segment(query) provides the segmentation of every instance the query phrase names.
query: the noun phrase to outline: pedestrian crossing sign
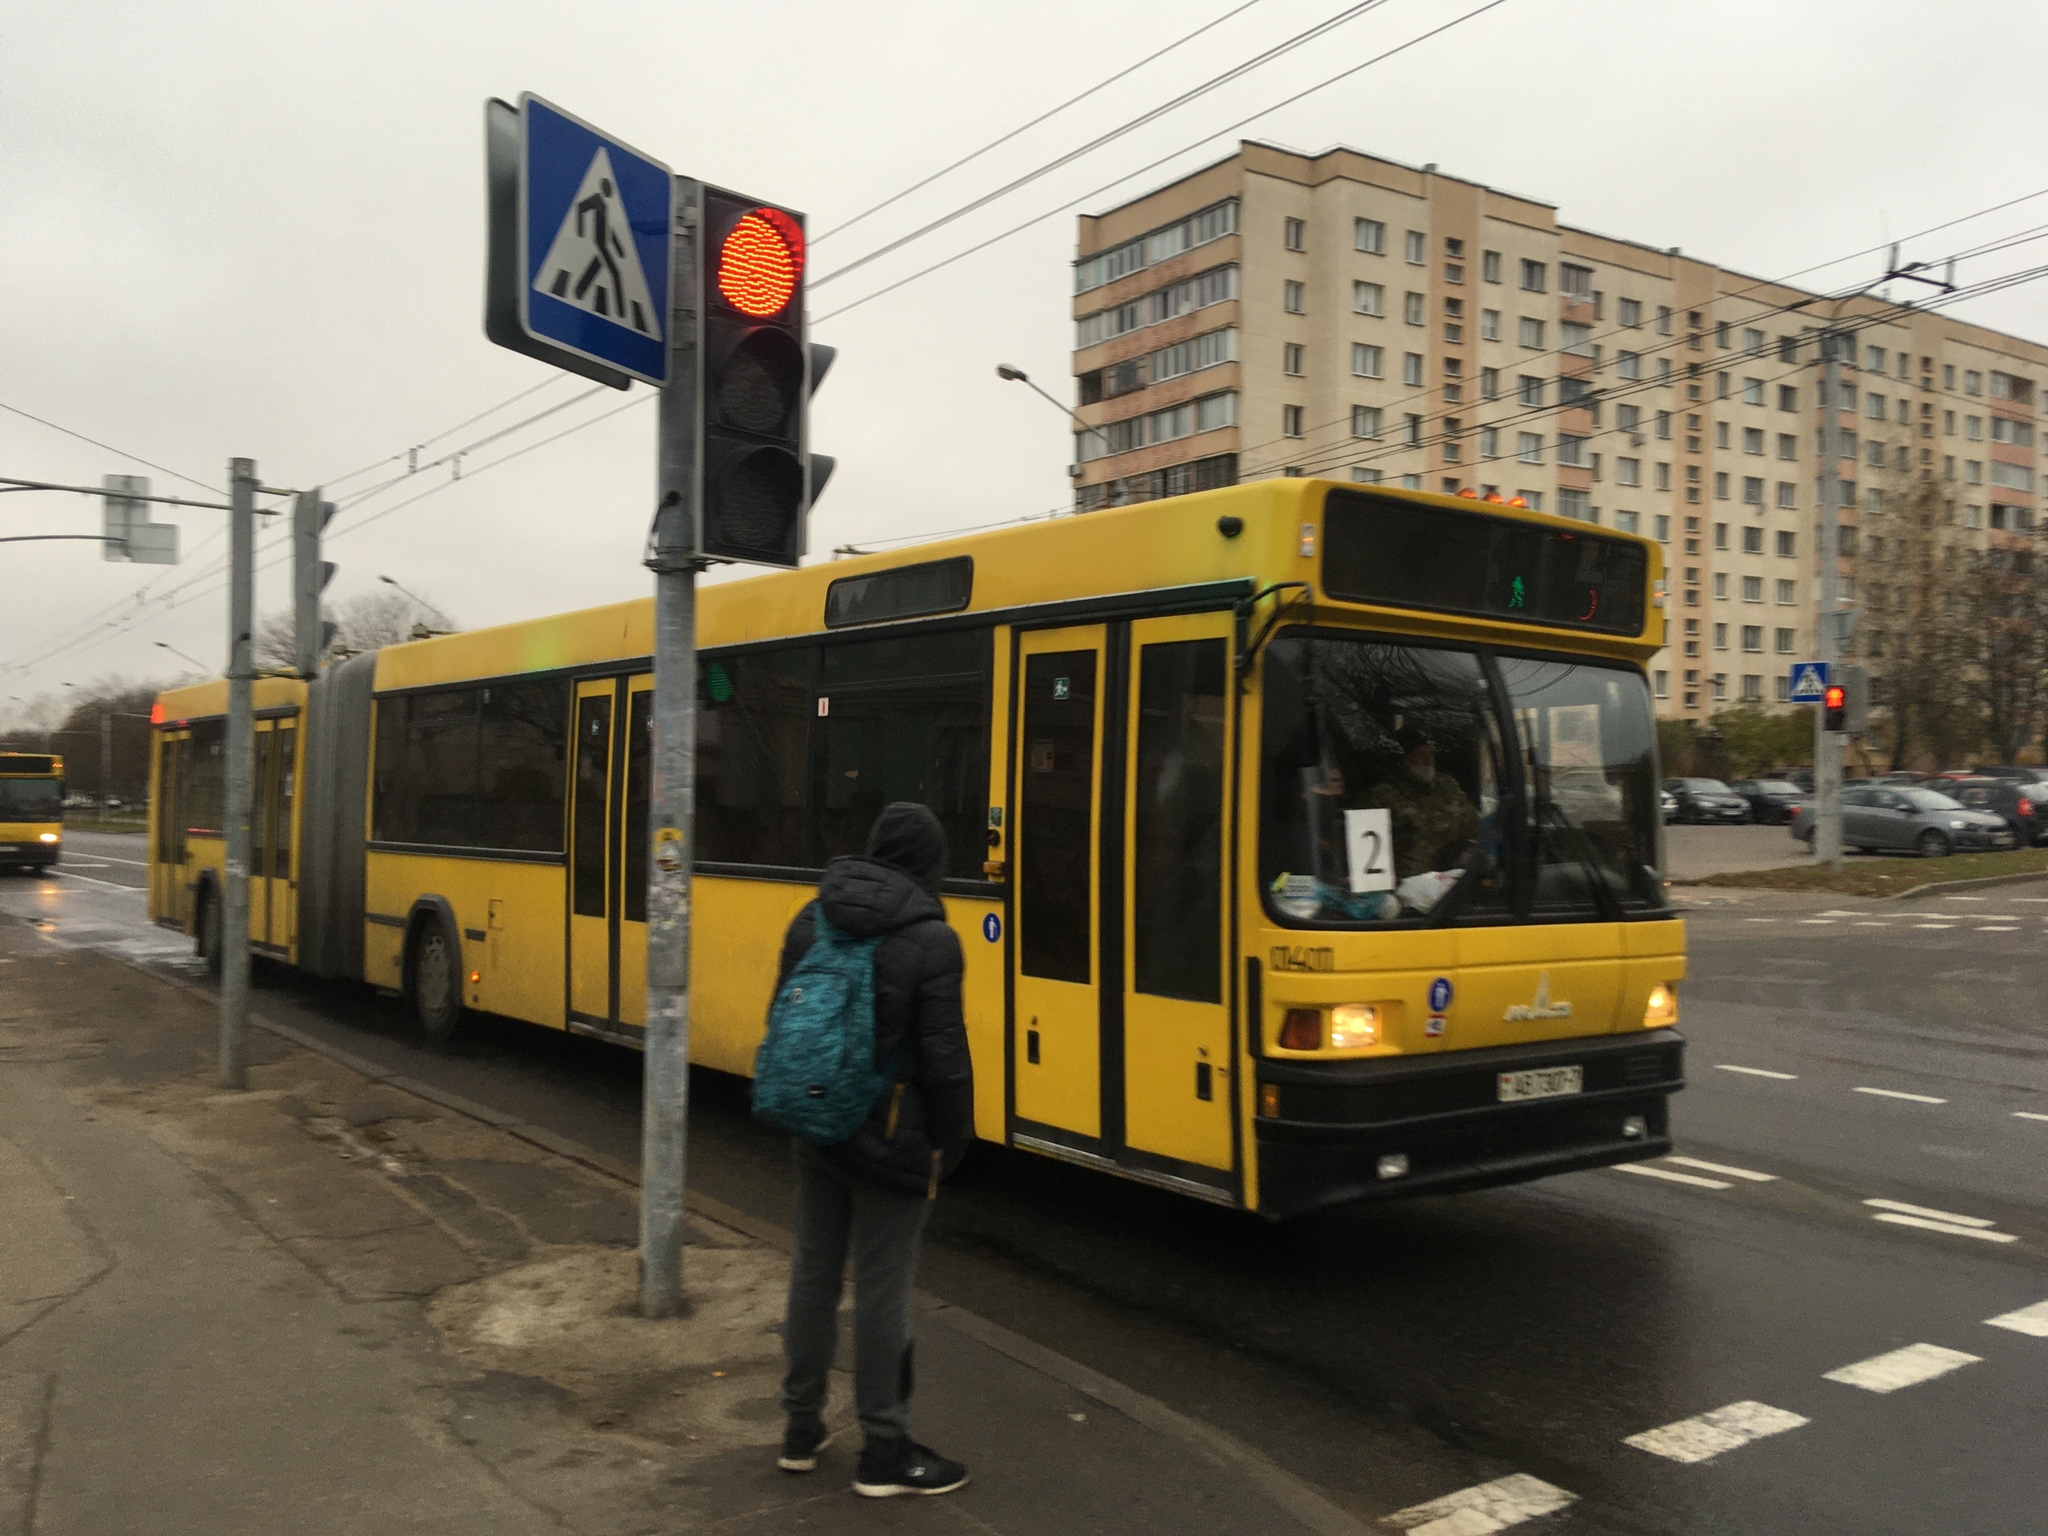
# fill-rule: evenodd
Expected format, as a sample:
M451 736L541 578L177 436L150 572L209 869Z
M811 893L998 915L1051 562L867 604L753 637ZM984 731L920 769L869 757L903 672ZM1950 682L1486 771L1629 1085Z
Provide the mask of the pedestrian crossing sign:
M671 245L675 223L675 181L668 167L528 92L519 98L518 323L528 338L654 385L668 382L670 353Z
M1825 662L1808 662L1796 665L1791 672L1790 701L1796 703L1820 703L1824 701L1830 678L1830 665Z

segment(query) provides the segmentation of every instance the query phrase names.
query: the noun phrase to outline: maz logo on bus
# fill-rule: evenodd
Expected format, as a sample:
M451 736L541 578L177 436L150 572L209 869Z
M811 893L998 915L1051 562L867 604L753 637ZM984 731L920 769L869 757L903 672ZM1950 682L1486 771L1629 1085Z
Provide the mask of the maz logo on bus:
M1315 972L1332 972L1334 968L1334 951L1332 947L1292 948L1285 946L1273 946L1269 954L1269 966L1276 971Z

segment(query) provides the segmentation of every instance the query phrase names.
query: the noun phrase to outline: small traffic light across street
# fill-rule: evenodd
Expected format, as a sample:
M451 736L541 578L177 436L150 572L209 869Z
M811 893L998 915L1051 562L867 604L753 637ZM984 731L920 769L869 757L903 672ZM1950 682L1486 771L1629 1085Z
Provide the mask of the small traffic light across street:
M807 343L803 276L808 246L802 214L705 185L702 189L698 311L702 318L698 404L702 423L699 555L794 568L805 551L807 512L831 472L832 459L809 455L808 402L834 357L833 349Z
M1847 727L1848 690L1843 684L1831 684L1826 688L1823 701L1824 713L1824 728L1830 732L1843 732Z
M320 660L332 645L338 626L321 618L321 594L337 570L334 563L321 559L322 532L337 512L336 504L322 499L319 489L299 493L293 502L292 525L295 664L301 676L310 679L318 674Z

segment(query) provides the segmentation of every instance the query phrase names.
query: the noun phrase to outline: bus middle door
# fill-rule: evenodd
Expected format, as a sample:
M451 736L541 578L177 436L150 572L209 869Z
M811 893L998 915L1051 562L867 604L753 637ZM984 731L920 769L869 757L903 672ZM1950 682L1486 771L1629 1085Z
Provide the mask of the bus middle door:
M572 765L567 976L569 1026L609 1036L618 1017L617 964L620 920L614 800L623 775L620 759L625 738L614 726L621 680L609 678L577 683L574 705L575 736Z

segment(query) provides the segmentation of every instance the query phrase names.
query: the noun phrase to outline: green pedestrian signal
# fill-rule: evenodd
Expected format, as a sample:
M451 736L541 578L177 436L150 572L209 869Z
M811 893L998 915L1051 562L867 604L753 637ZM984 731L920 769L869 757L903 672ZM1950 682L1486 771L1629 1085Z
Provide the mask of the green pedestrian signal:
M1508 608L1517 609L1525 607L1525 586L1523 578L1519 576L1512 579Z

